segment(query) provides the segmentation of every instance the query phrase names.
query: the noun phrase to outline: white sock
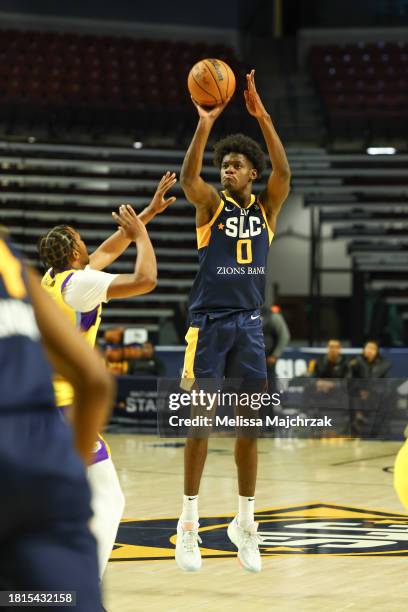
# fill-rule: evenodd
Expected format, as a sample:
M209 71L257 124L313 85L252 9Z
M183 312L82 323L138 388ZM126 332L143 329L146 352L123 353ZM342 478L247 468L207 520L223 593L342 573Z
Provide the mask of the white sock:
M192 522L199 523L198 506L198 495L192 496L187 495L183 495L183 508L181 517L182 521L187 522L194 521Z
M90 528L96 539L97 545L100 575L101 580L114 545L118 529L123 513L125 505L125 501L124 497L115 468L110 458L92 465L88 467L87 471L88 479L92 493L92 507L94 514L90 522Z
M239 495L239 501L238 522L241 527L248 527L254 523L254 497L243 496Z

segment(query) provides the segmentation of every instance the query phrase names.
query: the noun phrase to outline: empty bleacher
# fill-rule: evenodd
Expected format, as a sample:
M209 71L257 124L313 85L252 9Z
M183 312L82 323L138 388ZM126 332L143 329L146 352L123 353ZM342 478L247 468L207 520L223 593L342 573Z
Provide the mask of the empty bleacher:
M72 224L80 231L91 251L115 229L110 212L123 202L131 202L139 212L150 200L160 177L167 170L179 173L184 151L175 150L119 148L18 143L0 143L0 222L9 227L14 238L35 265L39 265L36 247L37 239L49 228L60 223ZM311 248L317 251L311 275L320 278L326 265L319 254L318 242L322 239L324 225L331 228L330 240L346 242L347 248L347 268L354 277L354 300L352 308L361 314L351 320L355 342L370 325L370 317L357 304L356 300L379 300L385 304L393 303L403 319L408 317L408 305L402 300L408 284L405 280L408 261L408 180L404 169L408 156L400 155L379 158L366 155L332 155L323 150L288 150L292 173L292 191L303 195L305 205L317 213ZM149 329L158 337L167 325L175 329L173 337L181 341L184 334L187 299L198 265L196 250L194 211L177 184L174 190L177 200L166 213L155 218L148 227L157 255L159 271L158 287L149 295L110 303L105 309L104 328L113 324L140 325ZM135 253L132 248L108 269L127 273L132 270ZM218 184L218 170L211 165L211 154L206 152L203 173L214 184ZM319 282L311 294L312 300L319 297ZM320 305L315 299L314 307L317 313ZM314 335L317 340L320 332L316 328ZM263 188L262 183L257 186L257 192ZM344 271L344 262L339 265Z
M77 227L91 252L116 228L110 214L120 203L131 202L140 212L149 202L165 169L179 169L182 154L174 151L170 156L165 152L156 151L142 152L84 147L61 147L25 145L4 145L0 154L1 222L5 224L31 261L39 267L36 244L39 238L52 226L63 223ZM103 328L116 324L138 324L156 333L165 322L184 320L186 299L197 268L194 218L186 202L180 198L181 192L179 186L173 191L179 198L165 214L154 219L149 226L149 233L154 244L159 263L159 283L154 293L110 304L105 310ZM113 272L130 272L133 268L136 250L130 250L109 268ZM153 154L156 163L149 163Z
M39 125L46 125L50 134L78 129L85 133L106 137L111 131L120 129L126 134L133 129L141 139L153 134L172 134L180 139L183 135L185 114L194 114L187 88L187 74L193 64L206 57L217 57L228 62L235 71L241 89L244 71L233 50L226 45L216 44L145 40L127 37L0 29L0 117L7 133L12 133L17 124L22 124L29 129ZM228 119L233 122L236 118L232 104Z
M333 135L350 137L357 131L367 138L379 136L396 137L401 136L401 130L407 127L408 119L408 46L406 42L394 43L381 41L376 43L366 43L362 42L354 44L313 46L310 53L310 66L317 88L321 95L326 113L329 128Z
M320 245L323 238L323 228L329 226L331 239L346 241L346 249L350 259L353 293L351 303L351 334L355 344L361 343L367 336L377 337L387 344L399 344L407 341L408 333L407 325L396 334L389 328L387 306L397 306L397 317L406 322L408 318L408 309L406 273L408 262L408 179L405 171L408 155L372 157L368 155L332 155L326 157L328 164L326 172L321 171L321 179L308 177L302 190L305 194L305 204L316 211L314 233L314 248L316 255L311 271L315 302L320 300L320 283L321 275L328 272L335 274L337 270L328 270L321 256ZM319 337L319 319L315 316L315 333Z

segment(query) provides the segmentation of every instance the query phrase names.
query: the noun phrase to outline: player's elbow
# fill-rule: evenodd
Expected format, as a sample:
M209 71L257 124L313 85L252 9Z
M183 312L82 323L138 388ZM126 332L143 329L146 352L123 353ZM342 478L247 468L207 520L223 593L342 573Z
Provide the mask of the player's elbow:
M137 293L149 293L155 289L157 285L157 273L146 274L138 275L136 281Z
M289 183L291 179L291 171L289 165L288 165L281 168L276 171L276 176L284 183Z
M180 176L180 184L186 196L187 197L193 194L196 188L197 184L197 176L193 175L190 174L186 172L182 172Z
M148 286L147 292L150 292L154 290L157 286L157 275L153 275L155 276L151 276L147 281L147 288Z
M182 167L180 174L180 184L183 189L186 187L191 186L191 185L193 181L193 175L184 169Z
M180 181L183 192L187 201L194 204L200 199L200 192L197 186L197 181L189 179L185 181Z
M88 366L82 372L80 379L77 384L77 389L73 389L80 393L81 393L82 387L90 396L99 398L101 410L105 410L111 403L115 390L115 383L113 378L104 366L102 360L100 360L98 355L98 359L91 365L88 361Z
M157 285L157 270L155 266L153 270L149 272L140 271L131 275L119 275L118 279L112 282L108 290L107 295L108 300L114 299L134 297L148 293L154 290Z

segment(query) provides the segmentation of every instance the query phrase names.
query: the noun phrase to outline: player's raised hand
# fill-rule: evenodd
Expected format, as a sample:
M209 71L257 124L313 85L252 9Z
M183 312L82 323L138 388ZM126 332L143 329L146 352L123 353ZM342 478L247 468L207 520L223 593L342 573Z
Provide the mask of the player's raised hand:
M194 105L197 109L199 116L202 119L209 120L210 122L214 122L222 112L228 104L232 97L227 98L224 103L215 106L207 109L200 105L191 97L192 101Z
M247 88L244 92L244 96L247 109L250 115L258 118L266 115L267 112L256 89L255 82L255 71L253 68L250 73L246 75L247 83Z
M155 193L150 203L149 208L154 215L158 214L163 212L171 204L176 200L176 197L172 196L166 199L165 197L168 191L174 186L177 181L176 174L168 171L162 176Z
M135 241L140 237L147 234L145 226L141 220L139 219L131 205L128 204L119 206L119 214L112 212L112 216L118 225L118 230L122 233L124 237L131 241Z

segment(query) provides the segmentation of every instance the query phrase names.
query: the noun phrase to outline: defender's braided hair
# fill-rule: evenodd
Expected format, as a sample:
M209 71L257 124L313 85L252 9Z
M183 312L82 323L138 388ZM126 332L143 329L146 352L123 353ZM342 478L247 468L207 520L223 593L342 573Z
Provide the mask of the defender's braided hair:
M70 226L60 225L53 228L44 236L40 239L38 245L39 255L46 268L52 268L55 270L60 270L69 267L69 260L76 245L75 236Z

